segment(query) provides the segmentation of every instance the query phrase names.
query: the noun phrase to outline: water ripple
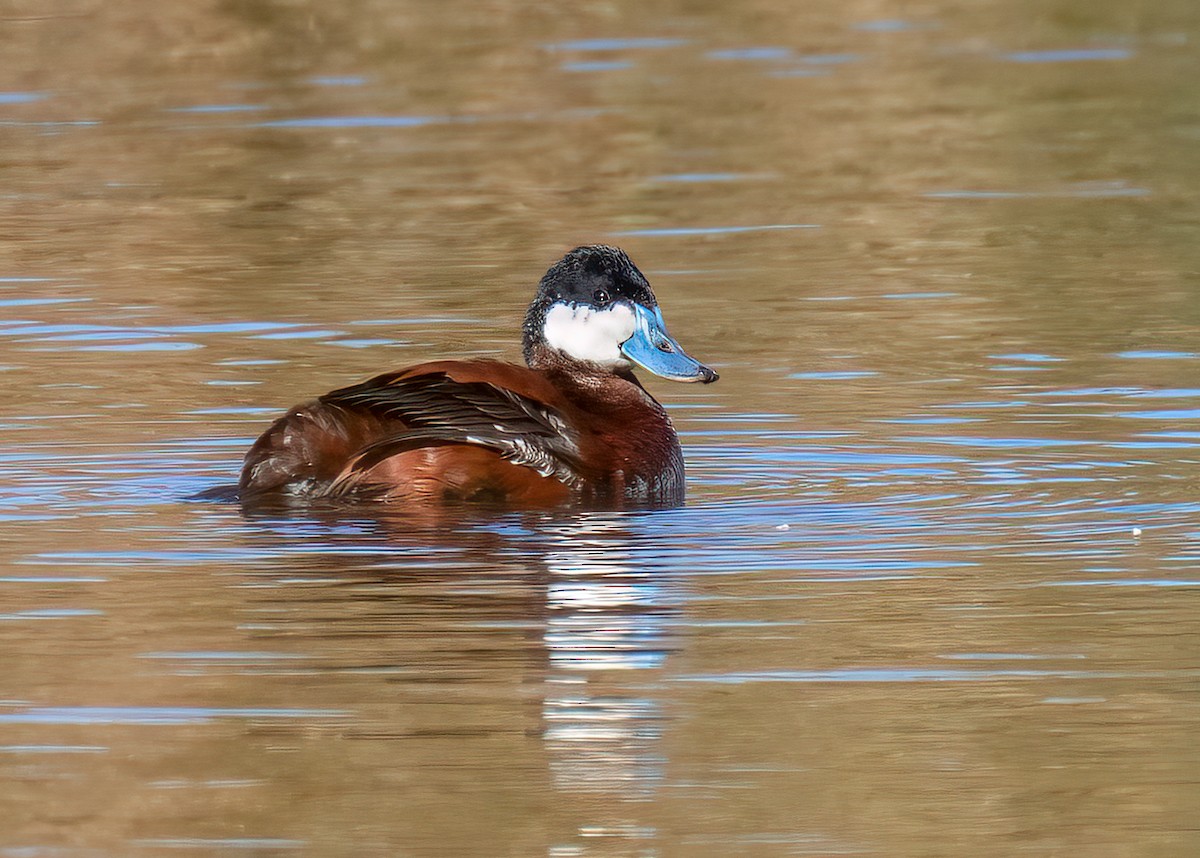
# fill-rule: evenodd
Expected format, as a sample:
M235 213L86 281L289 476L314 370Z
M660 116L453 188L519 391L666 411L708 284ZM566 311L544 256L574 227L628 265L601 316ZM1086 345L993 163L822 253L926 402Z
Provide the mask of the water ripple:
M1084 49L1068 49L1025 51L1010 53L1003 55L1003 59L1018 63L1047 63L1126 60L1132 58L1134 54L1131 50L1120 48L1086 48Z
M731 234L780 230L815 229L821 228L819 224L799 224L771 224L747 226L693 227L653 228L630 230L613 233L614 236L622 237L633 236L653 237L680 236L697 236Z
M83 725L95 724L162 725L200 724L225 719L334 719L350 717L353 713L344 710L316 709L184 707L78 707L35 707L13 712L0 711L0 723Z
M628 50L639 50L669 48L684 45L689 40L678 38L652 37L630 37L626 38L605 38L585 39L545 44L544 49L552 51L605 52Z
M1002 669L989 670L913 668L844 668L823 670L771 670L673 676L670 681L683 683L738 684L765 682L810 683L903 683L926 682L988 682L1018 680L1095 679L1141 679L1169 676L1178 679L1180 671L1142 671L1120 672L1068 670ZM1188 671L1189 676L1200 676L1200 671Z

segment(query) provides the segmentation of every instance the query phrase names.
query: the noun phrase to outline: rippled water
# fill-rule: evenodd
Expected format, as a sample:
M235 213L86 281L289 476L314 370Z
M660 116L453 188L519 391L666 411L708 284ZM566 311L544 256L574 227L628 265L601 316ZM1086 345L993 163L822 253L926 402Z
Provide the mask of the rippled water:
M406 4L16 5L0 30L8 70L0 85L0 376L8 390L0 415L0 857L176 854L634 856L667 855L1196 855L1199 801L1200 388L1194 11L1190 3L764 3L585 6ZM242 452L273 416L299 400L382 370L437 356L518 356L518 323L538 277L567 247L592 240L621 243L652 280L676 338L723 376L710 388L648 382L670 409L686 446L690 503L678 510L421 513L368 506L257 514L188 497L235 478Z

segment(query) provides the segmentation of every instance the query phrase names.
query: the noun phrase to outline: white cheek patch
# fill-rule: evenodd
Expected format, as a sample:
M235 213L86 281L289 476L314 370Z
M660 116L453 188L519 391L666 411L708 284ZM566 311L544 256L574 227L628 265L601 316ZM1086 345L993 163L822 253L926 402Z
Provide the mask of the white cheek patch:
M547 344L577 360L594 362L610 368L628 368L632 364L621 354L620 345L633 335L635 328L635 317L629 305L619 303L602 310L560 302L552 305L546 314L543 333Z

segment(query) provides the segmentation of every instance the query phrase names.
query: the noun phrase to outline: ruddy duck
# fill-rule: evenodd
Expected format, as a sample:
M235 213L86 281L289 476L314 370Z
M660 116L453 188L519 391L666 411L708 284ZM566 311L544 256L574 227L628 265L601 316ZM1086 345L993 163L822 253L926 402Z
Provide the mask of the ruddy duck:
M672 381L712 383L719 375L690 357L667 332L660 308L646 278L620 249L596 244L574 249L547 270L523 321L523 352L527 367L486 359L433 361L380 375L298 406L276 421L247 452L239 486L242 501L332 498L367 498L400 503L495 502L516 506L545 505L573 501L607 504L679 504L684 498L684 464L677 435L665 410L642 386L632 372L634 364Z

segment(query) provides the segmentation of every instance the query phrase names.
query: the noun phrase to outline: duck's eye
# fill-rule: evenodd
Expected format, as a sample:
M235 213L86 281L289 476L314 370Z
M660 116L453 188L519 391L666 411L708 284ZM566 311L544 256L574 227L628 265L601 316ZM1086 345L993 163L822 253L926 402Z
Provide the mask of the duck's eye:
M594 303L598 306L603 306L609 303L610 299L609 293L603 289L598 289L594 292L593 297Z

